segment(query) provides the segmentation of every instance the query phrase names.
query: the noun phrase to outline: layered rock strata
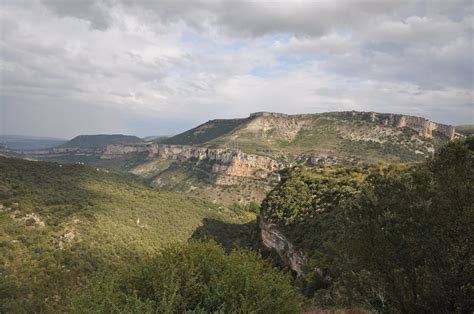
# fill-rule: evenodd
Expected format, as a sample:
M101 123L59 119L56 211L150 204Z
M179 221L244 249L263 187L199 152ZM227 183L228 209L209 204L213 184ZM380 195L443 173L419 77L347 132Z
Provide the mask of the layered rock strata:
M356 118L373 122L388 126L402 128L406 127L416 131L421 137L431 138L433 135L433 131L436 131L453 141L455 134L455 129L453 126L439 123L436 123L424 118L415 116L386 113L367 112L349 111L345 111L343 112L335 112L327 113L327 115L332 115L337 117L352 118ZM250 118L257 119L261 118L264 119L294 120L298 123L297 131L307 123L311 123L311 119L319 116L323 114L303 114L291 115L269 112L259 112L250 114Z
M107 159L120 158L132 154L147 153L150 160L155 159L161 159L181 161L181 162L188 161L198 162L203 161L214 163L212 167L212 172L216 173L220 172L229 176L240 177L245 177L266 178L269 174L282 168L281 164L270 158L262 156L244 153L240 151L232 150L207 148L188 145L145 144L121 145L112 144L107 146L100 159Z

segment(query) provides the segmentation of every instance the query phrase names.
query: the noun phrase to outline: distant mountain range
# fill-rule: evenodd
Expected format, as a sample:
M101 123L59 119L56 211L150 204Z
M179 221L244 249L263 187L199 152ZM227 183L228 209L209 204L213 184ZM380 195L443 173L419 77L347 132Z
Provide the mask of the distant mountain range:
M58 146L66 142L68 140L55 138L45 137L26 136L16 135L0 135L0 144L6 144L10 150L23 150L42 149L46 149Z

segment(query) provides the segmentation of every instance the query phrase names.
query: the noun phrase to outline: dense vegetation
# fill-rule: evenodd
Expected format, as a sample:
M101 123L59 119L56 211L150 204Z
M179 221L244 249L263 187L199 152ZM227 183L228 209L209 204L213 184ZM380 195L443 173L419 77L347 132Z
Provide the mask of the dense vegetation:
M474 290L472 282L474 275L474 195L471 190L474 183L474 163L473 142L470 138L464 143L459 141L448 144L432 158L423 164L399 167L369 168L294 169L285 174L283 181L262 204L263 218L276 225L287 234L291 241L305 252L308 258L304 277L299 279L303 291L319 305L336 307L359 305L382 312L470 312L474 307L472 297Z
M66 148L99 148L104 147L109 144L126 144L143 143L144 141L136 136L116 134L109 135L82 135L78 136L63 144L59 147Z
M302 299L295 288L291 286L289 276L276 269L253 252L240 249L225 253L224 249L215 243L191 243L184 245L175 245L164 250L159 255L141 262L137 267L130 271L98 280L88 292L73 301L73 311L79 313L131 313L183 313L191 311L199 313L299 313Z
M0 312L167 312L298 312L303 301L284 272L274 268L258 254L258 232L254 217L260 211L261 218L284 233L293 244L307 256L302 275L292 281L309 301L319 307L358 307L381 312L469 312L473 310L474 246L474 194L471 190L474 183L474 138L450 143L425 162L413 165L298 167L283 170L281 182L268 195L262 204L234 205L227 208L175 193L151 188L134 178L87 166L28 161L0 156ZM191 242L184 244L189 238L216 242Z
M0 157L0 203L3 207L0 211L0 312L57 312L65 309L72 294L85 288L95 274L113 272L154 254L166 244L185 241L207 220L218 221L230 227L253 219L250 213L237 214L232 211L175 193L155 190L131 178L87 166L28 161L17 159Z
M279 229L283 231L298 248L311 251L317 249L329 234L335 223L335 218L338 213L337 209L344 203L359 192L360 186L371 170L376 169L372 166L354 166L350 167L336 166L317 168L309 168L301 166L286 169L282 173L282 183L272 190L262 204L262 214L267 222L278 225Z

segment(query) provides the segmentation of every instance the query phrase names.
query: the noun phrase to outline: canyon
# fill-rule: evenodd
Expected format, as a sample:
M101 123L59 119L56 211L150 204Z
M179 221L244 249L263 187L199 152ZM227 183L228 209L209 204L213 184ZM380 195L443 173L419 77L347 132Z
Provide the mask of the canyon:
M278 180L277 172L282 168L296 164L316 165L391 162L404 162L421 161L432 154L439 145L454 139L457 135L453 126L433 122L425 118L399 114L351 111L291 115L269 112L259 112L250 114L248 118L211 120L195 128L167 139L163 142L146 142L135 137L118 135L79 136L65 144L49 149L22 151L23 156L40 160L53 160L69 162L86 162L94 165L107 167L127 162L131 165L119 170L129 171L132 166L151 161L164 160L179 166L186 164L191 169L204 173L213 178L213 183L227 185L238 184L237 178L248 178L260 180L274 179Z

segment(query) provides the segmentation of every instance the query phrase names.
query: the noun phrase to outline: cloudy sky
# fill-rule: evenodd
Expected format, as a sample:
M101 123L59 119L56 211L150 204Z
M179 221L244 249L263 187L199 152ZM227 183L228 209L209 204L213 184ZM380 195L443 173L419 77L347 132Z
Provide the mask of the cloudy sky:
M213 118L243 117L254 111L272 111L288 113L303 113L348 110L391 112L424 116L433 120L451 124L474 123L473 63L474 8L472 0L407 1L377 0L312 0L278 1L162 0L158 1L106 0L0 0L1 27L0 50L0 133L59 137L66 138L80 134L111 133L135 134L140 136L177 133Z

